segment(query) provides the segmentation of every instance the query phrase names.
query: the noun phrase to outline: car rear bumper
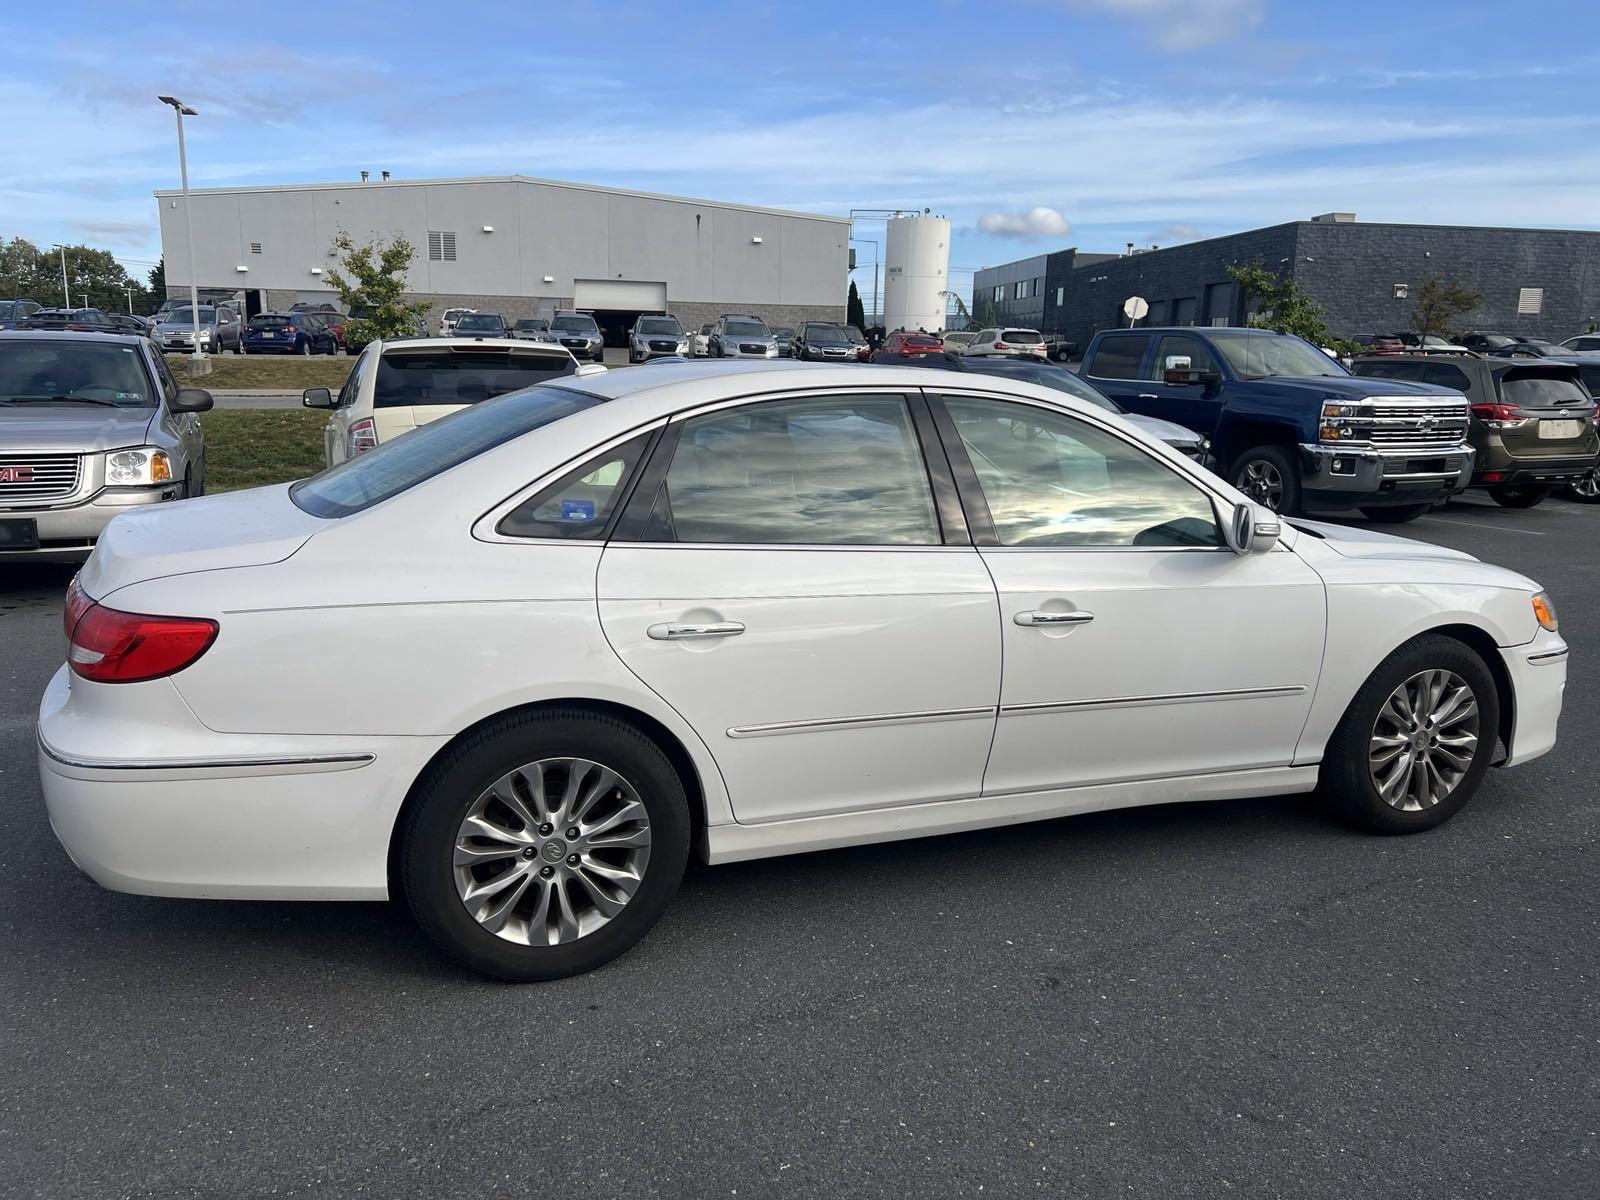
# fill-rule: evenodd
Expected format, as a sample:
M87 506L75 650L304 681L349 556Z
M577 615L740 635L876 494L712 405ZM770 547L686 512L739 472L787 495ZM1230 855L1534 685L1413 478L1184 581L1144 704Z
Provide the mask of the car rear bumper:
M168 680L112 687L75 680L64 665L48 685L38 716L38 770L51 828L72 860L97 883L112 890L160 896L254 899L376 900L388 896L387 857L390 837L403 796L444 738L277 736L217 734L199 725ZM140 696L112 697L103 693L136 690Z
M1507 456L1480 462L1473 474L1473 485L1490 486L1555 484L1576 481L1596 468L1596 458L1592 455L1542 458L1526 458L1514 459ZM1498 476L1490 480L1485 476Z
M92 551L94 543L112 519L126 511L177 499L181 493L181 483L174 481L156 488L103 489L87 499L67 507L53 508L0 508L0 520L24 519L35 521L39 545L37 549L17 550L0 550L0 561L67 561L84 558Z
M1318 444L1300 444L1302 495L1308 505L1324 507L1385 507L1442 500L1468 487L1476 454L1470 446L1434 450L1407 449L1403 450L1338 449Z

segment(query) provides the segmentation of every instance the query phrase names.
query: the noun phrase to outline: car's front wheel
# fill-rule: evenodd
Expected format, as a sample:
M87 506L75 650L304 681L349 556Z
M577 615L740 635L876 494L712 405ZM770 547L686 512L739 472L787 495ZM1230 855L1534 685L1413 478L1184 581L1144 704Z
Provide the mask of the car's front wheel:
M1274 445L1262 445L1246 450L1235 459L1230 475L1231 482L1254 501L1276 512L1292 515L1298 513L1300 501L1299 477L1290 451L1283 447Z
M1499 697L1495 682L1482 658L1466 644L1442 635L1425 635L1397 649L1376 669L1351 702L1327 746L1320 770L1319 793L1346 821L1371 832L1393 834L1423 831L1445 822L1467 803L1490 765L1499 727Z
M1397 505L1384 507L1376 506L1361 507L1360 511L1370 521L1376 523L1407 523L1424 515L1433 507L1431 503L1417 503L1419 504Z
M658 746L630 724L575 709L509 715L489 723L428 770L405 816L399 848L404 893L420 925L447 955L485 974L516 981L553 979L592 970L628 950L654 925L678 887L689 853L690 826L685 792L676 772Z

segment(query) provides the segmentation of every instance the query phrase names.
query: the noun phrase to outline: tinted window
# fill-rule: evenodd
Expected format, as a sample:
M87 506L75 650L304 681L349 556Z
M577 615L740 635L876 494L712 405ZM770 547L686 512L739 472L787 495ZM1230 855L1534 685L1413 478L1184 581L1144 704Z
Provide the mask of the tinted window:
M472 404L576 372L576 364L568 354L514 352L509 350L464 348L455 350L397 350L384 354L378 365L374 393L374 408Z
M1506 403L1520 406L1535 407L1587 406L1589 402L1576 382L1572 380L1547 376L1522 376L1502 379L1501 388L1503 398Z
M290 497L302 510L320 517L338 518L363 510L457 466L500 444L602 402L598 397L541 386L505 398L496 404L471 407L436 421L298 483L291 488Z
M803 338L809 342L816 344L831 344L840 345L847 344L847 339L843 330L836 325L824 323L811 323L804 327Z
M143 367L137 347L93 342L51 342L31 341L8 334L0 346L0 404L56 403L107 404L130 407L150 407L155 401L150 381Z
M638 319L637 330L642 335L667 335L676 336L681 333L681 327L677 319L673 317L646 317Z
M1175 471L1117 437L1067 415L1002 401L949 398L945 402L977 475L1002 546L1078 546L1213 547L1222 544L1209 497Z
M1038 332L1030 330L1012 329L1004 332L1003 340L1010 344L1025 345L1035 345L1042 344L1044 339Z
M921 454L904 400L887 397L833 397L754 404L708 414L685 421L657 508L676 541L710 543L931 545L941 541Z
M1121 335L1104 338L1096 349L1087 374L1096 377L1115 379L1136 379L1148 339L1147 335Z
M499 523L498 532L510 536L573 539L594 539L602 534L651 437L647 432L591 460L521 504Z
M458 333L468 333L475 330L482 330L499 332L503 327L503 321L498 315L470 314L461 318L456 327Z
M1353 366L1354 373L1361 376L1370 377L1420 380L1421 364L1379 360L1366 360L1356 362Z
M1470 381L1466 373L1458 366L1446 363L1429 363L1424 365L1422 381L1428 383L1454 389L1465 393L1470 390Z
M1163 380L1168 360L1174 357L1189 357L1191 370L1206 371L1219 369L1215 359L1207 347L1196 338L1185 335L1164 335L1160 340L1156 354L1145 376L1152 380Z
M731 337L765 338L770 336L769 330L763 322L752 320L729 320L724 323L724 333Z
M1592 397L1600 398L1600 364L1594 365L1579 365L1580 379Z
M286 316L265 314L252 318L249 323L249 328L253 330L259 330L282 331L290 322Z
M1123 412L1115 402L1068 370L1052 365L1001 359L963 358L965 369L970 372L1018 379L1066 393L1103 409L1118 413Z

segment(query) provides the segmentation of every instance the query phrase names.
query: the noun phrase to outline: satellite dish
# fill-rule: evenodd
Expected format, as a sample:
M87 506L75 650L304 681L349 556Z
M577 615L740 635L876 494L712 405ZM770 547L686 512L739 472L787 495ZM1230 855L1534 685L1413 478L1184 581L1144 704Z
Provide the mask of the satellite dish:
M1149 311L1149 303L1142 297L1136 295L1128 298L1122 306L1123 314L1132 322L1145 318Z

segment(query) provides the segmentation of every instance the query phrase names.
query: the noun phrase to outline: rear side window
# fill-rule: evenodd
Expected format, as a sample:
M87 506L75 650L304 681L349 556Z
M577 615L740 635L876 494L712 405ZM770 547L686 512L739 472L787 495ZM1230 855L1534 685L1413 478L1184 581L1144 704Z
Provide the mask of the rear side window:
M601 536L653 436L647 432L587 462L518 506L499 523L496 531L506 536L590 541Z
M552 387L537 387L504 398L501 402L462 410L293 485L289 497L303 510L318 517L337 518L359 512L466 462L492 448L565 417L603 403L599 397Z
M472 404L576 373L576 364L570 355L493 349L428 350L424 349L386 352L377 365L374 393L374 408Z
M1102 339L1085 373L1094 377L1114 379L1136 379L1148 340L1145 335L1119 335Z

